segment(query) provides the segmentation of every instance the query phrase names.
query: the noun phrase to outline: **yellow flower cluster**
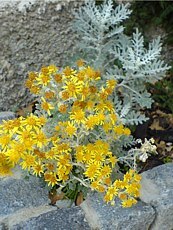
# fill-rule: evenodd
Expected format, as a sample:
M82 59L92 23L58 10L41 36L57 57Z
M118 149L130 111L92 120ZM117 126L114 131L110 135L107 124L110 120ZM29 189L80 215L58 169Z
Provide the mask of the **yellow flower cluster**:
M116 195L122 200L122 207L129 207L137 202L135 199L139 194L139 185L140 177L132 169L125 175L123 180L116 180L112 181L113 170L116 166L118 159L112 151L112 147L121 137L130 135L130 130L123 126L118 116L110 99L110 96L116 86L115 79L107 80L105 84L101 79L100 72L94 69L89 66L85 66L83 59L77 62L78 68L73 68L67 67L63 69L58 69L54 64L47 67L43 67L39 73L35 72L29 73L29 77L26 83L26 87L33 93L38 95L40 99L37 108L38 116L31 114L25 118L21 117L17 119L3 122L0 126L0 174L5 174L10 172L10 168L12 168L17 164L21 165L22 169L27 170L34 175L38 176L42 176L49 186L54 186L58 185L61 189L65 188L70 182L76 181L85 187L104 193L104 201L113 203Z

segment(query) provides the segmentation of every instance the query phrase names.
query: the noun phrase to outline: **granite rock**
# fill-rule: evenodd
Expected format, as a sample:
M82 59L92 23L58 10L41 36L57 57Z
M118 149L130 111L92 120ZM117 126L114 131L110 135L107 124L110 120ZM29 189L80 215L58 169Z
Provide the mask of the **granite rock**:
M29 71L36 71L40 70L41 66L53 64L60 66L65 66L69 53L72 53L77 34L74 34L70 28L73 17L72 11L78 8L83 2L83 0L78 1L70 0L0 0L0 42L1 46L0 65L0 111L15 110L26 105L30 102L34 100L33 97L24 86Z
M144 230L149 229L149 228L153 221L155 217L155 212L153 208L151 206L144 203L140 201L134 206L130 208L122 208L119 202L117 201L115 205L116 206L112 206L104 203L101 197L99 198L97 194L91 194L87 199L86 201L81 204L81 206L85 213L87 221L89 222L92 229L107 230Z
M23 208L35 207L40 205L47 204L49 203L48 194L48 190L44 187L43 183L39 181L39 179L34 177L30 177L30 179L20 179L12 178L8 177L10 178L0 178L0 217L2 217L10 214Z
M89 230L90 228L84 218L84 214L82 210L78 207L72 207L74 208L62 209L53 210L51 211L40 215L40 216L32 218L24 222L22 222L18 224L11 227L11 230L44 230L83 230Z
M142 173L141 192L141 193L140 197L142 201L149 204L155 209L156 215L155 221L154 221L152 225L151 230L156 230L160 229L165 230L172 230L173 228L173 217L172 219L173 213L173 181L172 177L173 173L173 163L169 163L154 168L145 172Z

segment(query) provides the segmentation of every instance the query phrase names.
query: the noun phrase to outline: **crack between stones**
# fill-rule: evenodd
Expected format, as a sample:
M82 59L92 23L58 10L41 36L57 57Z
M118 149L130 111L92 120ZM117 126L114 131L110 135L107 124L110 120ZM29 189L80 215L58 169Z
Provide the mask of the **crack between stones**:
M46 205L42 205L37 207L24 208L17 211L13 214L7 215L3 217L0 218L0 226L2 230L7 230L11 228L13 226L18 224L22 222L24 222L30 219L30 218L37 217L42 214L55 210L57 210L57 207L54 207Z
M153 208L155 213L155 217L151 224L150 225L148 229L148 230L152 230L154 225L155 225L157 218L157 211L155 206L150 203L149 205Z

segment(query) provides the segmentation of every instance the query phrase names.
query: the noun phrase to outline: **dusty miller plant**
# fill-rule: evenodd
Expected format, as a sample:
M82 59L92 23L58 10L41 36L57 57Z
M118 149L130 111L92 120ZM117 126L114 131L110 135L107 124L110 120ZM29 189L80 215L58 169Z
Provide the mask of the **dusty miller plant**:
M146 89L146 83L153 83L161 79L165 76L165 72L170 68L161 59L161 54L162 44L159 37L150 42L147 48L144 45L144 38L137 28L130 38L124 32L123 22L128 19L132 11L129 8L130 4L120 4L115 8L112 0L109 0L100 5L96 5L95 0L85 1L85 5L75 12L75 19L73 25L73 30L78 34L78 41L76 45L76 49L87 63L102 71L103 78L108 79L114 77L118 83L115 91L113 95L113 98L115 106L123 123L127 125L136 125L148 120L142 112L144 108L151 108L152 102L153 102L150 94Z

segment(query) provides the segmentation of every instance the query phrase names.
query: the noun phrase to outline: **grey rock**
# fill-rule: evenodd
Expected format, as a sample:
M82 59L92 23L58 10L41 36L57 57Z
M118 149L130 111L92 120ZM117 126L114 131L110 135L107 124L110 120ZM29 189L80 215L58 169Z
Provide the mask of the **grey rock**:
M3 120L5 120L14 119L15 117L15 113L7 111L3 112L0 112L0 122L1 124Z
M163 230L172 230L173 228L173 217L172 219L173 213L173 181L172 177L173 173L173 163L169 163L154 168L143 173L142 172L141 192L140 199L149 204L154 208L156 213L156 217L154 222L152 225L151 229L154 230L162 229Z
M31 179L25 179L5 178L1 178L0 181L0 217L2 217L10 214L21 209L21 208L34 207L45 204L48 204L49 202L48 196L48 192L45 188L42 182L40 182L38 178L32 177L29 178Z
M144 230L149 229L149 228L153 221L155 217L155 212L153 208L149 205L147 205L144 203L140 201L134 206L130 208L123 208L121 207L119 202L117 201L115 205L116 206L111 206L104 203L101 197L100 196L99 198L97 194L91 194L87 199L86 201L81 204L81 206L85 213L86 217L86 218L92 229L107 230Z
M83 230L89 230L90 228L84 218L84 214L82 210L78 207L72 207L74 208L59 209L48 212L40 215L40 216L32 218L26 222L22 222L18 224L11 227L10 229L13 230L44 230Z
M65 66L70 53L72 53L75 41L75 35L72 31L67 29L71 26L71 22L73 18L72 12L83 3L83 0L77 1L72 0L68 1L56 0L39 0L35 1L17 0L0 0L0 41L1 47L0 64L1 68L0 77L0 111L11 110L23 107L34 100L32 95L28 91L22 91L29 71L38 71L44 65L54 64L58 66Z

